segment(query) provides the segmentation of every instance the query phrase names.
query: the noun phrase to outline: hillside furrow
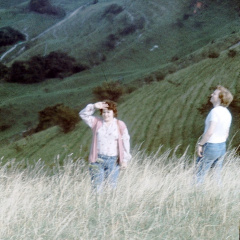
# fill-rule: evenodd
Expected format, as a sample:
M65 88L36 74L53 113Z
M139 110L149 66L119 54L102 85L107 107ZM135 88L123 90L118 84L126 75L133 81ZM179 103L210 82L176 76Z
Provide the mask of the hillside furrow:
M154 106L153 102L157 100L158 99L153 100L152 95L156 91L151 91L148 87L148 90L143 92L143 90L141 94L138 94L138 98L134 100L135 101L129 104L133 106L133 110L131 113L132 116L134 116L132 121L129 124L129 128L133 136L136 135L140 142L146 141L145 140L145 135L144 131L145 127L149 121L150 120L150 116L154 108ZM139 108L135 108L136 104L138 104L141 103L141 107ZM126 113L126 120L128 117L128 113L126 112L123 116L123 118ZM141 117L144 113L145 118ZM124 106L121 108L124 109Z
M197 118L196 111L196 102L195 102L198 98L199 97L198 93L201 88L196 85L192 84L194 85L186 91L185 91L184 95L180 96L179 97L179 102L178 106L179 106L177 118L173 122L173 129L172 133L170 137L170 141L173 146L176 145L182 145L184 142L186 146L186 143L191 144L191 140L190 138L191 134L194 129L192 129L192 120L194 123L196 116Z
M161 123L162 115L163 117L165 111L162 109L164 109L163 105L166 105L165 102L160 100L161 99L156 99L156 104L154 104L154 108L155 107L151 112L151 115L148 122L145 126L143 126L145 129L144 134L144 138L145 140L143 146L144 146L148 149L151 149L151 143L154 138L155 140L155 136L160 134L162 134L158 132L158 127L160 123L159 124L159 120ZM155 146L158 145L158 144L154 139L155 145ZM159 143L160 146L162 144L160 143Z
M166 135L168 135L170 130L168 125L168 121L171 121L172 116L171 115L169 120L169 111L171 111L172 107L171 107L173 102L174 102L177 97L172 94L173 91L169 85L167 85L165 90L165 94L163 96L161 100L161 105L159 108L155 108L155 112L151 119L152 120L150 124L149 125L148 129L151 129L151 131L146 132L146 136L147 140L146 143L146 147L151 150L156 150L156 146L159 146L166 143ZM167 96L171 96L171 98L169 97ZM151 134L148 133L151 132Z
M171 106L171 100L166 96L169 96L169 91L166 90L164 95L163 95L161 99L158 100L158 104L156 104L153 112L152 113L149 123L146 128L145 135L146 140L145 141L145 145L148 149L152 149L152 146L161 145L162 145L162 142L156 140L160 138L162 138L161 128L164 128L164 119L166 116L170 106Z
M81 130L75 131L75 134L74 141L72 141L69 145L69 149L76 154L76 153L80 155L77 157L81 157L80 156L84 157L88 156L90 148L91 142L91 130L87 125L86 127L84 122L80 126Z
M170 101L169 99L168 105L165 111L164 117L159 124L160 128L159 129L160 137L165 146L166 147L173 148L174 146L172 142L172 138L171 137L174 133L176 127L174 124L176 118L177 120L179 109L180 111L179 104L179 96L173 96ZM176 140L175 138L174 141L178 142L179 136Z

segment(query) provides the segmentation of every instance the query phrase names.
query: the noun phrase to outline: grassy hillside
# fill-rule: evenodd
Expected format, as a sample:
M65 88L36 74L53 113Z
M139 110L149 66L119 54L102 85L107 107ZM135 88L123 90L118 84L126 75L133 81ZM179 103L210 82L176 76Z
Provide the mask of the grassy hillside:
M141 149L145 149L149 152L156 152L161 146L163 150L172 149L179 145L177 154L182 154L188 146L189 148L188 153L193 154L194 147L203 130L205 115L202 115L198 109L204 104L207 103L212 90L210 88L215 86L221 84L227 87L235 94L240 90L239 79L239 66L240 56L239 51L234 58L228 56L228 50L221 52L219 57L214 59L208 58L181 70L169 75L162 81L146 85L129 95L124 100L119 106L119 118L125 121L128 127L131 137L132 146L141 145ZM42 159L52 165L52 160L58 156L61 160L69 154L73 154L76 159L80 154L86 157L89 149L91 134L90 129L81 121L74 131L67 134L62 133L58 127L52 128L21 140L4 146L0 148L0 155L5 156L5 159L12 157L19 159ZM237 118L233 118L233 126L230 133L230 141L239 128L239 122ZM232 147L238 146L240 138L238 133L231 143ZM230 111L236 110L230 108Z
M104 55L109 67L114 68L114 71L125 71L129 69L150 68L170 61L172 57L176 56L179 58L198 49L210 42L239 30L238 23L239 18L235 2L222 1L220 5L217 1L206 1L198 11L194 13L195 5L195 1L183 1L179 0L163 1L165 0L157 1L100 1L96 4L91 4L91 1L73 1L69 2L57 0L52 3L63 7L67 12L67 16L63 19L57 19L51 16L41 15L24 11L27 6L27 1L23 1L15 10L15 17L8 17L12 9L6 10L3 24L15 27L29 35L28 41L23 45L27 48L22 52L18 53L19 48L7 56L4 60L8 62L17 59L25 59L37 54L44 55L51 51L61 49L80 60L93 65L101 63ZM150 51L155 45L159 47ZM23 21L17 21L20 17Z
M79 61L89 65L90 69L81 73L62 79L50 79L42 83L28 85L12 84L1 81L0 96L1 123L10 123L12 127L0 133L1 144L0 153L6 157L29 158L33 159L44 158L48 160L59 154L79 153L79 149L87 150L90 142L90 131L81 121L75 131L66 135L60 132L57 128L53 128L22 140L15 142L28 127L37 126L37 112L48 106L61 103L80 109L88 103L93 101L92 88L107 80L115 80L122 79L124 83L131 84L140 87L139 83L146 77L159 80L157 76L162 73L167 74L164 80L149 85L145 85L128 96L124 96L120 101L119 106L120 118L127 123L132 139L132 145L141 144L143 148L149 151L155 151L162 145L166 148L175 148L176 145L181 144L179 151L183 151L189 144L191 153L198 136L202 133L204 116L196 109L206 102L210 92L208 88L219 83L229 87L234 94L240 90L238 84L239 78L239 53L233 58L227 56L228 48L239 41L239 19L236 2L222 1L205 1L201 8L194 13L195 8L194 1L123 1L98 1L97 5L89 1L66 1L54 0L52 4L63 7L67 13L66 18L60 19L55 17L31 13L27 10L28 1L12 1L1 6L1 18L0 27L11 26L25 33L28 37L26 42L20 43L1 60L9 66L16 60L26 60L37 54L45 55L54 50L64 50ZM221 53L218 58L208 58L209 53ZM9 46L0 49L2 55L13 47Z

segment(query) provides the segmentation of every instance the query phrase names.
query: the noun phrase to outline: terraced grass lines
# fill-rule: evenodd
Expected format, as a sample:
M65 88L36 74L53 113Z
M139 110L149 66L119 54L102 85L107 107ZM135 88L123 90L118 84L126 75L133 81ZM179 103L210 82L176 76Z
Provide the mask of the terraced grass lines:
M161 145L169 146L169 141L168 143L169 136L172 130L173 129L169 128L169 123L173 121L175 116L170 114L171 111L176 111L176 104L174 107L174 102L178 100L178 96L174 95L170 85L167 85L164 93L159 100L159 108L156 104L152 117L151 115L151 120L147 128L149 130L145 132L146 136L146 148L151 151L152 151L157 148Z
M162 144L170 148L175 146L181 144L180 151L190 145L190 151L194 150L195 143L197 139L202 133L204 125L204 120L205 116L202 116L198 110L202 103L206 103L211 93L210 87L214 87L219 84L221 84L227 87L231 86L230 91L236 83L237 79L235 64L230 68L233 63L224 53L217 59L207 59L171 75L167 76L163 82L153 84L135 93L133 99L130 98L124 106L124 112L131 112L134 117L130 122L131 116L123 114L124 118L129 122L130 131L134 140L137 139L144 145L141 145L151 151L156 150ZM134 108L130 111L128 105L134 104ZM227 72L223 69L231 69L232 72ZM144 118L140 120L142 114L144 114ZM142 127L146 130L141 131ZM239 61L236 57L235 61ZM151 93L151 99L149 96Z
M131 104L124 104L122 108L121 106L124 115L124 112L126 112L126 119L130 117L129 126L128 126L132 133L137 135L140 141L144 141L145 134L144 133L145 128L143 126L147 125L146 124L146 120L149 119L149 115L151 112L154 105L151 103L152 95L152 89L148 87L145 87L139 91L138 92L136 99L134 98L135 99L129 103ZM147 102L149 98L150 102ZM140 117L144 115L146 117ZM135 106L140 106L141 107L137 107ZM125 118L124 116L123 114L123 118ZM131 115L128 114L131 113Z

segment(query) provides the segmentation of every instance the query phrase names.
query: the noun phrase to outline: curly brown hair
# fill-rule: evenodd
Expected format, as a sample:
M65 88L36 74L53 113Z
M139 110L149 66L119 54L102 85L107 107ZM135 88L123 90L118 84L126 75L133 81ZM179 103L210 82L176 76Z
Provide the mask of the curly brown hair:
M114 116L115 117L117 117L118 112L117 111L117 103L113 101L109 100L104 100L103 102L107 104L108 104L108 108L106 109L111 110L113 110ZM100 109L100 115L102 115L103 111L103 109Z
M219 99L221 100L221 104L220 105L224 107L228 107L232 101L233 100L233 96L229 90L224 87L220 85L219 85L215 88L219 90L220 90L219 95Z

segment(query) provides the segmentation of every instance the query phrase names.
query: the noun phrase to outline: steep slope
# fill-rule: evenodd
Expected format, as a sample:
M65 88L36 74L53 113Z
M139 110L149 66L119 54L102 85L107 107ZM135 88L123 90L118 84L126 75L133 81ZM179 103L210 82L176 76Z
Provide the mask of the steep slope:
M8 56L14 55L14 59L25 59L37 54L44 55L54 50L63 50L80 60L93 65L107 61L109 66L114 67L117 63L117 70L125 70L145 67L146 68L156 66L170 61L172 57L181 57L195 50L216 39L239 29L238 24L239 17L234 4L228 1L222 1L220 5L217 1L205 1L195 13L197 1L178 1L174 0L166 1L163 0L159 1L154 0L150 1L100 1L96 4L92 4L88 1L75 1L74 9L71 4L59 0L55 2L67 9L69 14L63 19L59 19L58 22L49 27L54 18L46 16L44 20L39 20L39 14L26 13L25 23L17 24L12 24L21 29L25 26L26 32L29 36L26 47L23 52L17 53L18 49ZM36 21L40 21L44 23L36 28ZM11 60L6 56L5 61Z
M235 96L235 99L239 98L237 94L240 90L239 78L240 78L239 66L240 58L240 48L236 46L235 50L237 54L235 57L230 57L228 50L222 51L219 57L213 59L209 58L201 61L177 72L169 75L162 81L146 85L128 96L123 103L119 105L119 118L124 120L127 124L131 137L132 147L140 146L149 152L156 152L163 144L163 151L169 148L173 149L178 145L180 145L178 153L183 153L188 146L190 147L188 153L193 155L194 147L198 138L202 134L205 115L202 115L198 109L207 102L212 90L211 87L221 84L229 88ZM81 121L76 129L72 132L65 135L56 127L50 129L5 146L0 149L0 155L5 157L5 159L11 158L36 160L40 158L51 165L54 158L61 159L69 154L73 154L75 158L87 156L90 143L91 133L90 129ZM230 136L230 140L239 128L239 122L237 118L234 118ZM239 133L233 139L230 147L238 146L240 140ZM230 108L233 113L236 109Z
M51 1L54 5L61 6L67 13L66 17L61 19L29 12L27 8L29 1L9 1L0 7L2 21L0 23L0 27L11 26L23 32L27 37L27 41L21 43L12 50L12 46L0 49L2 60L9 66L16 60L26 60L37 54L45 55L54 50L64 50L79 61L87 63L91 68L87 71L62 79L51 79L39 84L24 85L1 82L0 95L1 122L8 123L12 126L1 132L0 137L4 142L13 141L21 137L21 133L29 127L34 127L37 123L38 112L48 106L62 103L80 109L87 103L93 101L92 88L107 80L115 80L122 79L124 83L132 83L138 87L138 81L153 75L153 79L164 70L169 76L160 84L168 95L162 98L166 110L172 105L172 98L178 101L175 95L178 90L168 92L168 88L182 90L179 81L172 80L173 73L182 68L198 62L207 57L211 53L226 49L238 41L239 19L236 1L206 1L200 7L196 6L197 1L170 0L132 1L121 0L117 1L99 1L94 5L93 1L75 0L70 1L62 0ZM146 137L151 131L150 125L140 135L134 143L146 141L145 146L150 150L155 149ZM167 131L158 128L169 119L168 114L163 113L167 118L156 123L157 127L153 133ZM178 143L178 135L170 134L173 140L169 140L168 145L174 142ZM142 101L141 97L148 88L143 87L137 100ZM155 96L148 94L149 101L157 103ZM157 116L161 114L152 109L150 115ZM194 84L195 77L191 77L188 84ZM171 121L166 126L170 127ZM159 144L163 138L159 138Z

